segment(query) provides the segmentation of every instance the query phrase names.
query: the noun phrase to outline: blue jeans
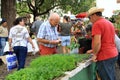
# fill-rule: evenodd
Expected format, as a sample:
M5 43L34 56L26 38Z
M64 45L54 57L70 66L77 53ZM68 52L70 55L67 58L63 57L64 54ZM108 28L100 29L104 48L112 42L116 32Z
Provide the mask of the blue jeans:
M3 56L4 52L4 48L6 44L6 38L1 38L0 36L0 56Z
M69 46L70 44L70 39L71 41L70 36L61 36L61 41L62 39L61 45L64 46Z
M27 47L20 46L16 46L13 48L15 53L17 57L18 63L18 70L22 69L23 68L24 68L27 55Z
M117 57L113 57L115 58L106 59L108 60L98 61L97 63L97 67L98 75L100 76L101 80L116 80L115 75L115 64L117 60Z

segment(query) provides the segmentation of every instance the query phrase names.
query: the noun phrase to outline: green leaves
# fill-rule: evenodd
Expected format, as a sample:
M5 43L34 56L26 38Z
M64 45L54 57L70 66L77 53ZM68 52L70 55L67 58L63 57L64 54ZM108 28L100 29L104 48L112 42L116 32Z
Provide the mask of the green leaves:
M17 4L17 13L20 15L22 15L26 13L31 13L35 16L33 17L37 16L46 15L48 14L50 10L59 11L59 13L62 12L68 13L66 12L71 11L72 14L77 14L81 12L86 12L91 6L95 6L95 0L25 0L27 1L22 1L18 3ZM58 10L61 9L60 11Z
M68 45L68 47L71 51L76 48L79 48L81 46L76 42L72 41L69 47Z
M60 6L62 10L66 11L64 12L71 11L71 13L76 14L83 12L85 12L89 10L89 8L92 8L90 7L95 6L95 0L66 0L68 3L66 5Z
M9 74L6 78L6 80L53 80L53 79L61 76L64 75L64 72L69 71L73 69L78 65L75 64L84 60L90 56L88 54L84 54L80 55L76 54L72 55L74 54L69 55L57 54L56 55L46 56L42 56L33 60L30 65L29 67L19 71L15 71L13 74Z

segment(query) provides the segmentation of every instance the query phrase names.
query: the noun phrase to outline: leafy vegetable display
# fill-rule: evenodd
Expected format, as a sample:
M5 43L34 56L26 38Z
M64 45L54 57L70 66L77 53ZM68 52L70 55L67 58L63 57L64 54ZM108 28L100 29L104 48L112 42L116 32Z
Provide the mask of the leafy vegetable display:
M46 56L42 56L38 58L35 59L31 62L29 67L21 70L20 71L16 71L13 73L8 75L5 80L53 80L53 79L61 76L65 74L64 73L65 71L69 71L75 68L76 68L78 62L80 62L87 59L87 57L88 59L90 55L88 54L66 54L68 55L62 54L55 54L57 55Z

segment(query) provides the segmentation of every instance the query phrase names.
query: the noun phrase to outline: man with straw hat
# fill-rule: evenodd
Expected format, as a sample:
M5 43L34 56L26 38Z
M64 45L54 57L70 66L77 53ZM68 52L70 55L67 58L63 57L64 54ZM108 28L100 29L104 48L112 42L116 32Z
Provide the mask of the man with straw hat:
M115 38L115 30L113 24L109 21L102 17L102 12L105 10L102 8L92 7L92 8L88 10L88 17L93 24L92 29L92 51L93 55L92 59L95 63L96 61L98 74L101 78L101 80L116 80L115 77L115 63L117 59L118 54L114 40Z

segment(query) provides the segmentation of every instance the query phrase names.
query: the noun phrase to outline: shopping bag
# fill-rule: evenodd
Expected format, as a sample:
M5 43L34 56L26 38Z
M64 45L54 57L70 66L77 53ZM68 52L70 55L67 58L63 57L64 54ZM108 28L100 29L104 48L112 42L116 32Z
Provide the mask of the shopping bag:
M28 52L33 52L31 53L35 55L39 50L39 49L36 39L33 39L32 41L34 45L35 49L33 49L31 44L29 42L27 46L28 48Z
M9 43L7 41L3 51L6 52L10 51L9 50Z
M76 42L71 42L70 46L67 47L70 49L70 53L78 53L79 51L79 47L80 45Z
M8 52L10 53L6 55L7 68L8 71L13 70L11 69L17 68L17 58L15 53L11 52Z
M34 39L32 41L35 48L36 49L33 49L31 44L30 43L29 41L27 45L28 51L26 52L32 52L34 54L38 52L39 50L38 43L37 45L37 41L38 40ZM7 41L4 49L4 52L8 52L9 50L9 43Z
M79 52L79 49L77 48L75 48L70 51L71 55L73 52L74 54Z

